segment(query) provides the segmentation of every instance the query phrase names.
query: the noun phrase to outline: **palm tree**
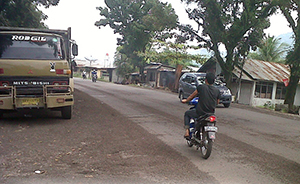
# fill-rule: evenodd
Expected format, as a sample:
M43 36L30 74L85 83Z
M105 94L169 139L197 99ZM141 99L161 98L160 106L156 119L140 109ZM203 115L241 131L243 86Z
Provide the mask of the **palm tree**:
M249 58L254 59L271 62L284 63L285 63L285 59L286 53L289 49L288 50L288 45L285 43L280 42L281 38L276 38L273 36L268 35L268 36L263 39L262 42L258 48L259 49L255 52L251 52L248 56Z

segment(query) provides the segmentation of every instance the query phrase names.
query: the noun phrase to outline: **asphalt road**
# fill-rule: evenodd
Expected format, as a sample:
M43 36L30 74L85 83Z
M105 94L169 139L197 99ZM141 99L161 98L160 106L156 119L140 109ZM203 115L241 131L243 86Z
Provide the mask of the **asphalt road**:
M25 117L21 114L13 114L5 115L4 119L0 120L0 171L2 175L0 183L227 183L235 183L239 184L248 183L299 183L300 175L300 156L299 152L300 134L300 120L299 116L286 115L237 104L232 104L231 108L218 107L216 111L219 129L211 157L207 160L202 159L198 151L193 148L189 148L183 138L183 113L190 107L180 103L176 93L100 82L94 83L88 80L76 79L75 84L76 103L72 120L61 120L59 112L48 112L29 115ZM34 171L41 171L40 175Z

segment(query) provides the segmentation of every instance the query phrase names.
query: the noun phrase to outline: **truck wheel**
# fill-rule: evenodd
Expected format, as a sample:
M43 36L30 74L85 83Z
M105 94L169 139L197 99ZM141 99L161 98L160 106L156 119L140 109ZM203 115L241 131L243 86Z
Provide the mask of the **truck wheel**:
M3 112L4 111L0 110L0 119L4 118L3 117Z
M72 115L72 106L65 106L67 107L63 107L61 111L62 117L64 119L71 119Z

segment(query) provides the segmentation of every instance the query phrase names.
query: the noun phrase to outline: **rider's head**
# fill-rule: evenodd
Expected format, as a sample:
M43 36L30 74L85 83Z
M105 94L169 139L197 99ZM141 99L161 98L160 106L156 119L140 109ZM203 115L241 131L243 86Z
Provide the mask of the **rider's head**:
M210 83L210 85L214 83L215 79L215 75L212 73L207 73L206 76L206 80L209 85Z

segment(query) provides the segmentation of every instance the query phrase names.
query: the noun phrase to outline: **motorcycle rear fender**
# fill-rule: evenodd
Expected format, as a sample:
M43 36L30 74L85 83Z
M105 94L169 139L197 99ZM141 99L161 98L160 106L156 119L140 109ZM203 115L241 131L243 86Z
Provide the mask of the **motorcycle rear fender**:
M208 132L208 135L209 139L214 140L216 139L216 135L215 132Z

